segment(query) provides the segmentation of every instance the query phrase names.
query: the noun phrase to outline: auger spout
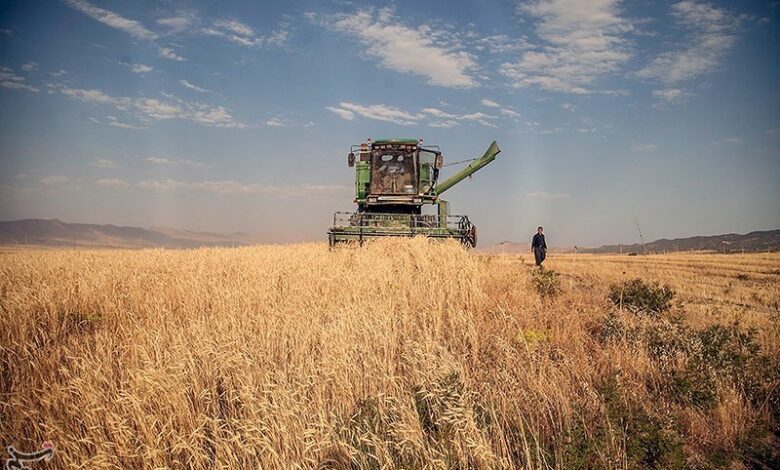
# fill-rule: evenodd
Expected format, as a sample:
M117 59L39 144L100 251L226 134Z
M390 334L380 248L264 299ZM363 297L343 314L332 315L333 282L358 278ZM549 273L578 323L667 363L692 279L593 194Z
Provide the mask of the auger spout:
M500 152L501 151L496 142L494 140L482 157L472 162L465 168L448 178L444 181L437 184L436 189L437 195L440 195L455 185L476 172L493 161Z

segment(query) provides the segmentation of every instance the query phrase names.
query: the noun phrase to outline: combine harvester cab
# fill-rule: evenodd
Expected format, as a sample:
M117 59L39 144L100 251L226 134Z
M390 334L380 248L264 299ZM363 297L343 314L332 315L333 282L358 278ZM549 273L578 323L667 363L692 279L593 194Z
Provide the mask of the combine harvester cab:
M450 238L460 240L464 245L475 247L477 242L476 226L464 215L450 215L448 203L440 198L441 194L493 161L501 150L494 140L482 157L473 159L467 167L443 181L438 181L439 171L444 165L443 156L438 146L424 146L421 139L370 139L362 144L351 146L348 156L348 166L356 168L356 212L336 212L328 236L330 246L345 242L361 243L366 240L379 237L409 237L420 235L435 238ZM422 214L422 207L427 204L436 205L438 209L435 214Z

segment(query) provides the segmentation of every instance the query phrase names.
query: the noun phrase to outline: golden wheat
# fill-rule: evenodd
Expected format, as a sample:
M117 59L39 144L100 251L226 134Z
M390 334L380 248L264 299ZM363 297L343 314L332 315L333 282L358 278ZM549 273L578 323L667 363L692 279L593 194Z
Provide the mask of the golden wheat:
M756 327L763 355L778 357L779 256L775 255L552 256L546 264L562 274L562 294L544 299L535 290L528 256L479 256L454 244L415 239L381 241L359 248L329 250L322 244L188 250L14 251L0 255L0 444L31 450L50 439L58 449L49 466L95 468L569 468L582 464L609 469L640 465L630 440L634 419L657 422L661 433L682 438L686 462L694 464L714 452L725 452L737 462L751 430L776 425L768 407L750 403L740 391L723 382L714 407L697 407L654 395L652 384L662 380L657 361L626 337L605 343L598 335L610 315L639 329L647 320L620 311L606 300L609 284L634 277L667 282L679 292L676 312L698 327L740 319L745 327ZM615 410L626 412L616 421Z

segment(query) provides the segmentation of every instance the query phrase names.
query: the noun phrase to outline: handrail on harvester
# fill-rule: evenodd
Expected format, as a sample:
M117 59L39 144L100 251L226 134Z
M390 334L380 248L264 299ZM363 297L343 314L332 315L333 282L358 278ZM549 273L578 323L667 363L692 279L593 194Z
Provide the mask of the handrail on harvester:
M450 188L464 179L472 175L477 171L492 162L501 151L496 142L497 141L493 141L485 153L482 157L474 161L462 170L443 181L436 186L436 194L440 195Z

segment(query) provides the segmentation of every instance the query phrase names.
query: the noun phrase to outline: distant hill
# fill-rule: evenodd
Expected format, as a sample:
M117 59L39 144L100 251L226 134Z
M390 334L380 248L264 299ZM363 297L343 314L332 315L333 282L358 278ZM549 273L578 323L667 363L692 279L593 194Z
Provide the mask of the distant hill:
M658 253L680 251L713 251L730 253L739 252L780 251L780 230L771 230L767 231L755 231L744 235L740 234L728 234L708 236L701 236L673 239L661 239L645 244L644 253ZM596 248L590 247L579 247L576 252L583 253L643 253L643 249L641 244L605 245ZM509 241L504 241L495 245L479 250L486 253L524 253L530 251L530 243L521 243ZM567 253L574 252L574 247L551 247L551 252Z
M161 227L145 228L126 226L68 223L55 219L25 219L12 221L0 221L0 245L24 245L121 248L143 248L154 247L177 248L191 248L207 246L223 246L246 245L258 242L251 236L243 233L225 234L185 231Z
M735 252L780 251L780 230L756 231L745 234L728 234L708 236L698 236L674 239L661 239L644 244L644 252L651 253L681 251L702 251ZM584 253L616 253L620 252L627 253L643 253L643 248L641 244L629 244L625 245L606 245L596 248L588 248L578 250Z

